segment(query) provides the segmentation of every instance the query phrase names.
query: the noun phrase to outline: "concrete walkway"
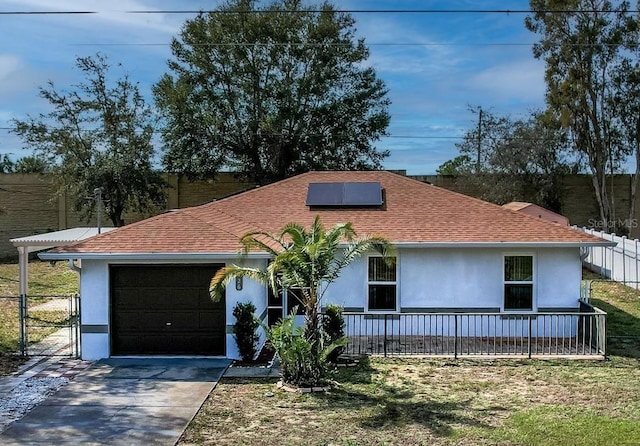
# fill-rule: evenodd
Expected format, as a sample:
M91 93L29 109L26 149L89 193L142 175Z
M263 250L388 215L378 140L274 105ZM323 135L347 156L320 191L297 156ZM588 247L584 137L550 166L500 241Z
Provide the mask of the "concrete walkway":
M112 358L95 364L6 430L0 436L0 444L7 445L42 444L99 444L122 445L151 444L174 445L228 366L231 361L223 359L195 359L161 358L119 359Z

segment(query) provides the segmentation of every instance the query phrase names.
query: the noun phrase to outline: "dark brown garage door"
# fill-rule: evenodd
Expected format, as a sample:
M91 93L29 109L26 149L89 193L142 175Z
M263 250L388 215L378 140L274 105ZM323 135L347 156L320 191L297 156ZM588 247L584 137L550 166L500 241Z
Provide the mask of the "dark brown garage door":
M209 297L208 289L210 281L215 272L224 265L192 265L132 266L111 266L111 355L225 355L225 302L213 303Z

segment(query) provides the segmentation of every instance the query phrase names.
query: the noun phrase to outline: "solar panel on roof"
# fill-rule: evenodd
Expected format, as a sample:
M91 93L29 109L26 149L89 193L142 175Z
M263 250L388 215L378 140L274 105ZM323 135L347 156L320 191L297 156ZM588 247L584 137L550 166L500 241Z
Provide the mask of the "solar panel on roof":
M359 183L353 182L351 183L344 183L344 195L343 204L347 205L374 206L382 205L382 190L380 182L365 182Z
M308 192L306 201L306 205L311 206L334 206L338 207L355 206L379 206L383 204L382 195L382 188L380 182L334 182L332 183L310 183L308 187Z
M310 183L308 187L308 192L306 202L307 206L336 206L342 204L343 198L343 183Z

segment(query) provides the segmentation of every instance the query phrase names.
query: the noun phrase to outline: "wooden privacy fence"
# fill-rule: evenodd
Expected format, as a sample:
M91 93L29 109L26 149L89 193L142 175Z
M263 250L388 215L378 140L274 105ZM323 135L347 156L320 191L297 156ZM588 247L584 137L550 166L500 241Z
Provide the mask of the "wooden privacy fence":
M461 357L480 356L498 357L511 356L532 358L539 357L583 357L604 358L606 354L606 313L582 301L581 307L574 312L500 313L399 313L374 314L368 313L344 313L346 335L349 340L344 353L357 355L364 354L391 356L421 356L425 355Z
M635 289L640 289L640 241L637 239L627 239L626 237L586 228L580 228L584 232L616 243L616 246L596 247L592 247L588 248L583 257L583 265L589 269L608 279L624 284Z

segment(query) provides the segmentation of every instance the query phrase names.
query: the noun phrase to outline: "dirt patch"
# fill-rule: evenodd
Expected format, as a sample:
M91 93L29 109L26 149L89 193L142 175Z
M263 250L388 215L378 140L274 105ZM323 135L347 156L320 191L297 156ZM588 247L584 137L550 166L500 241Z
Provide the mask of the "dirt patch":
M23 364L27 359L19 356L11 355L0 355L0 376L5 376L10 375L18 370L19 366Z

